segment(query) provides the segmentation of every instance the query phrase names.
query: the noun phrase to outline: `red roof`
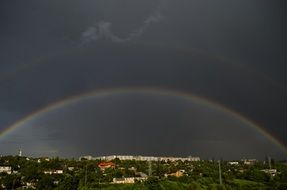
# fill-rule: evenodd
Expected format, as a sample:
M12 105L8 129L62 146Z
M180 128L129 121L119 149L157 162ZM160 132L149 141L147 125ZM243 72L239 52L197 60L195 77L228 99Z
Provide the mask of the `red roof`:
M98 163L98 167L109 167L114 166L116 165L112 162L101 162L99 165Z

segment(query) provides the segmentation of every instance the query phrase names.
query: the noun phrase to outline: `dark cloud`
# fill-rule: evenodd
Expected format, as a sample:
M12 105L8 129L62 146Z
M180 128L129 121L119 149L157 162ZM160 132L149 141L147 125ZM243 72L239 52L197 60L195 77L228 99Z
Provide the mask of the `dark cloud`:
M254 0L248 1L230 1L226 0L212 1L176 1L172 0L154 1L129 0L117 1L76 1L70 0L41 2L34 0L28 2L12 0L0 3L0 22L1 26L0 37L0 130L4 130L7 126L23 117L57 101L71 96L98 89L134 86L148 86L156 88L165 88L198 95L223 105L239 113L262 126L274 136L286 144L286 90L287 81L285 72L286 68L286 12L282 1L271 2ZM205 155L210 143L229 151L231 145L225 143L231 132L224 132L224 137L216 137L204 127L199 127L193 130L194 136L203 137L193 141L194 148L200 147L196 153ZM42 130L33 134L51 134L38 139L41 145L46 146L46 150L57 154L55 146L73 144L68 150L80 153L77 147L83 148L83 144L75 144L64 135L62 131L49 131L49 124L46 129L43 122ZM183 117L179 116L177 112L167 113L162 108L153 114L158 117L147 120L156 134L151 140L155 140L163 128L157 128L152 122L163 121L162 117L177 118L169 122L175 124L183 121L182 130L187 132L182 134L171 127L171 134L188 135L186 124L193 122ZM134 122L126 116L134 114L129 107L131 103L124 101L127 108L112 114L115 119L124 113L121 127L124 127L124 121ZM171 154L189 153L190 149L171 143L166 146L172 148ZM234 146L240 150L238 154L248 152L241 145L242 141L253 144L246 139L234 138ZM82 153L86 153L93 150L94 143L87 142L87 146ZM93 116L84 111L88 117L79 119L80 123L88 122ZM257 147L254 156L262 156L265 149ZM216 122L216 113L205 113L212 121ZM181 110L181 108L171 106L168 110ZM5 147L5 151L15 149L10 142L10 148ZM159 102L151 98L146 104ZM197 123L205 119L197 116ZM178 107L183 106L177 101L173 101ZM162 148L160 143L153 152ZM60 141L62 134L67 141ZM111 106L116 110L118 102ZM164 107L166 103L162 103L157 107ZM71 116L67 113L63 121ZM149 109L143 106L143 113ZM107 129L113 130L111 123ZM241 136L248 134L242 130ZM209 155L218 155L211 151ZM82 46L83 41L89 42ZM111 142L107 147L113 147ZM206 142L204 147L199 145ZM205 121L207 125L213 125ZM137 134L138 130L132 131Z

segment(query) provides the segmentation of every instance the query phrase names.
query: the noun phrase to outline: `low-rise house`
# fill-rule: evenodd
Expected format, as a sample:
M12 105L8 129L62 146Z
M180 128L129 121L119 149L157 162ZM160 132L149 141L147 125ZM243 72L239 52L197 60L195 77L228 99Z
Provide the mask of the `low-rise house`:
M174 173L169 174L165 174L166 177L170 176L181 177L185 174L185 170L179 170Z
M57 170L56 169L55 174L63 174L63 170Z
M44 174L51 174L49 175L56 174L63 174L63 170L51 170L47 171L44 171Z
M231 161L227 163L230 165L239 165L239 162L235 161Z
M45 158L44 160L48 162L50 161L50 158Z
M36 189L36 184L32 182L27 182L25 186L22 186L23 189Z
M111 183L116 184L132 184L136 182L137 181L143 181L147 180L147 177L128 177L126 178L113 178L113 182Z
M9 166L0 166L0 173L4 173L11 174L12 172L12 168Z
M115 164L112 162L102 162L98 164L98 167L103 171L106 169L111 168L115 168Z
M135 176L138 177L142 177L147 178L148 176L148 175L142 172L135 172Z
M82 156L78 159L81 161L82 160L93 160L93 157L90 155L86 155L88 156Z
M54 186L55 185L58 185L59 183L59 181L57 180L55 181L53 181Z
M69 172L70 171L74 171L75 167L68 167Z
M275 169L263 169L265 170L260 170L274 177L277 173L277 170Z
M253 165L258 161L255 159L244 159L242 160L245 165Z
M138 170L134 167L131 167L127 169L130 171L134 171Z

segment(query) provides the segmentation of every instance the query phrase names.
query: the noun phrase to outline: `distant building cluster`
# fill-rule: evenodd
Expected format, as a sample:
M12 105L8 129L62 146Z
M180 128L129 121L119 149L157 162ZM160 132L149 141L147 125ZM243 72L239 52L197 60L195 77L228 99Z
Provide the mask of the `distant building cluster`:
M81 155L80 160L86 159L87 160L103 160L108 161L116 159L125 160L146 161L163 161L167 162L169 161L173 162L178 161L200 161L200 157L191 157L193 156L185 157L164 157L146 156L141 156L123 155L111 155L109 156L102 156L98 157L86 156L82 156Z

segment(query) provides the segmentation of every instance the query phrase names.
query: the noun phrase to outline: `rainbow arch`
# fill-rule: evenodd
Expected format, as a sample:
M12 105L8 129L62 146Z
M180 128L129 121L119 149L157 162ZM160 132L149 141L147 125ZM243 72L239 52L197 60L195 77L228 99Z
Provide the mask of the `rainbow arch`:
M59 101L53 103L37 111L32 113L21 119L9 126L0 133L0 140L12 133L23 126L28 124L32 121L38 117L50 112L60 109L66 106L81 102L82 101L93 98L102 97L108 96L116 94L122 94L134 92L144 93L148 93L166 96L173 96L190 101L194 101L208 107L214 108L219 111L230 115L244 123L254 129L265 137L271 142L279 148L285 153L287 154L287 148L277 139L269 133L262 127L246 118L240 114L217 103L208 99L193 94L175 90L159 88L145 87L124 87L122 88L113 88L103 89L87 92L77 95L65 98Z
M170 45L154 43L136 42L138 43L121 44L118 48L125 47L131 47L135 46L142 47L151 47L157 49L163 49L170 50L176 52L180 52L187 55L192 54L197 54L210 59L218 61L218 63L227 66L240 70L245 73L250 73L259 79L263 80L268 83L280 90L285 94L287 93L287 88L283 85L277 81L276 81L269 76L262 72L255 70L251 67L237 62L233 62L224 57L220 55L216 55L206 51L200 50L199 48L181 47L174 45ZM72 48L68 50L62 51L48 57L44 58L45 57L40 57L30 63L17 67L16 69L7 73L1 73L0 78L0 84L6 80L16 75L20 72L24 72L25 70L37 65L42 65L47 64L47 60L52 60L57 57L65 55L67 56L72 55L80 51L79 55L86 51L90 52L95 49L92 47L86 47L83 49L79 49L77 46L76 48Z

